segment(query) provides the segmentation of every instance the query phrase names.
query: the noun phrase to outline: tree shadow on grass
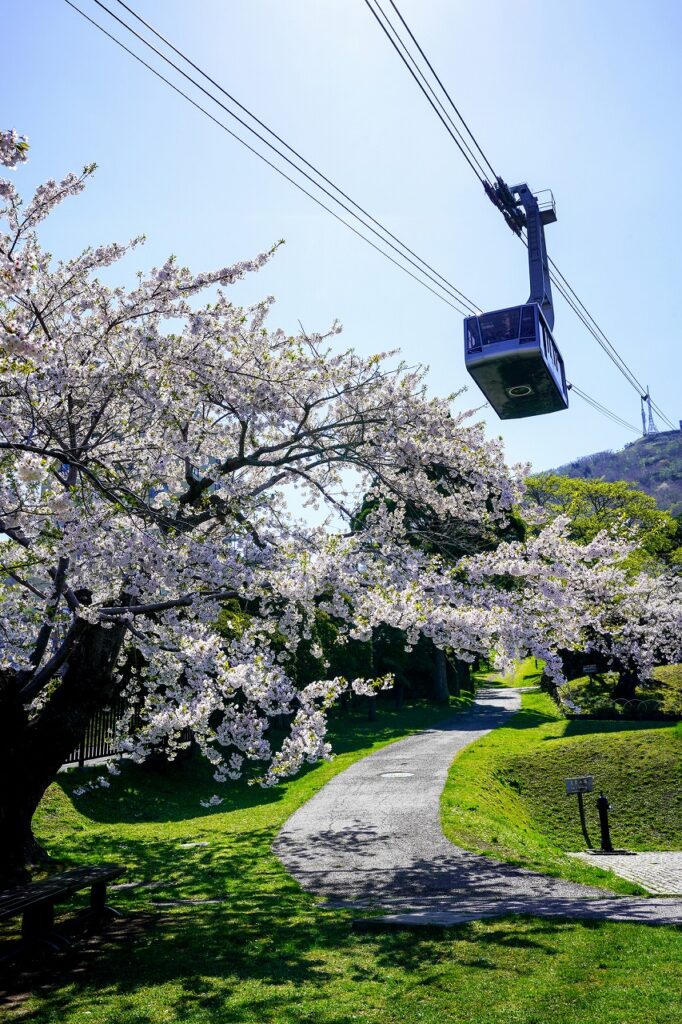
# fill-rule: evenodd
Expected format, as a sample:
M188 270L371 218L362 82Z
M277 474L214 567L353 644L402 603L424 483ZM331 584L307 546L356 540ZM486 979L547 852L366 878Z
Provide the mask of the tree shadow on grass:
M108 788L94 790L81 797L74 797L74 790L102 776L103 770L100 765L60 774L55 782L74 803L80 813L93 822L112 824L191 821L231 811L257 807L278 802L284 795L283 787L265 788L243 782L218 787L213 778L211 765L197 753L184 762L150 766L124 762L121 767L121 774L111 781ZM219 806L202 807L201 800L211 796L219 787L222 802Z
M160 1019L217 1021L228 1024L256 1021L271 1024L310 1024L322 1018L329 1024L347 1024L356 1018L352 1009L329 1010L329 984L339 980L338 962L341 957L344 986L382 981L386 970L410 974L410 984L430 984L429 968L451 955L465 968L492 971L501 968L496 960L503 950L518 949L534 955L552 956L557 952L550 937L574 925L521 921L443 929L356 935L351 930L347 913L317 914L310 908L302 913L298 893L288 899L279 894L276 900L254 900L252 905L184 909L114 924L103 938L89 940L41 969L21 969L8 984L0 984L4 998L20 1009L28 990L39 993L39 1003L25 1006L35 1024L71 1019L72 1014L89 1008L94 1020L127 1024L156 1024ZM159 1002L166 1015L159 1015Z
M218 786L214 780L212 766L196 751L190 758L171 763L137 764L124 760L121 766L121 775L112 780L109 788L91 790L84 799L74 798L74 790L106 774L106 768L100 764L60 773L55 783L76 803L78 811L94 822L111 823L175 822L190 819L207 818L233 810L241 810L279 802L287 791L283 785L265 788L247 779ZM363 711L355 709L331 718L329 736L335 755L350 753L373 744L384 744L424 728L456 728L457 707L439 708L425 701L405 706L400 713L391 707L380 707L378 721L370 722ZM204 808L199 802L218 791L222 801L221 805ZM284 737L284 731L273 729L270 736L275 747ZM316 768L314 764L303 766L296 778L303 778ZM263 764L258 764L253 768L252 777L263 772Z
M128 866L127 879L162 886L112 892L111 902L126 915L100 939L92 939L37 969L19 971L1 985L7 997L20 1005L28 990L39 993L38 1006L25 1004L36 1024L47 1024L89 1010L98 1024L151 1024L160 1020L159 1005L177 1021L215 1020L225 1024L248 1022L309 1024L321 1018L330 1024L349 1024L353 1017L344 1007L356 998L346 993L336 1014L324 993L340 983L351 986L366 981L379 981L387 965L405 972L419 971L459 942L468 946L457 954L481 969L495 947L516 945L539 954L553 952L545 939L559 926L543 923L516 933L515 925L467 925L445 932L434 928L408 938L395 933L357 935L349 924L358 911L320 911L269 851L278 826L258 829L246 827L244 833L207 833L208 847L180 848L178 839L135 839L103 829L82 834L77 840L79 861L115 860ZM415 880L429 888L427 865L415 865ZM487 862L477 864L477 884L484 888Z
M605 927L601 922L586 924L514 916L450 928L426 928L414 931L353 932L350 921L361 912L344 910L321 911L269 853L272 828L231 836L228 845L179 851L162 842L127 842L120 856L134 875L167 883L166 889L115 892L111 902L126 913L101 939L90 940L39 968L17 972L0 986L20 1010L27 991L38 992L38 1004L24 1004L35 1024L73 1019L88 1009L97 1024L157 1024L160 1020L274 1024L349 1024L357 1010L356 986L381 981L388 970L409 976L410 985L429 984L431 966L451 959L468 969L491 972L502 968L502 958L515 950L535 958L555 956L568 930ZM96 835L83 843L83 856L112 856ZM217 899L224 902L169 906L174 899Z
M46 964L36 979L17 971L4 986L9 997L20 1001L29 984L40 992L37 1006L26 1006L36 1024L66 1020L88 1009L97 1024L154 1024L162 1019L219 1021L223 1024L251 1021L261 1024L317 1024L351 1024L355 994L348 992L338 1005L328 1002L340 985L380 979L385 967L416 973L433 959L465 943L463 964L492 971L495 948L521 948L537 954L552 955L551 935L571 924L493 922L420 932L355 934L349 924L358 911L321 912L269 852L279 823L258 829L245 818L242 831L223 836L212 816L225 811L225 804L202 815L196 803L208 778L193 763L168 776L126 774L108 792L95 796L89 814L104 827L85 830L62 841L64 849L82 862L116 861L129 867L127 879L143 885L114 893L111 902L126 914L101 940L95 939ZM107 822L142 824L138 814L153 822L206 818L205 829L188 820L188 841L207 842L207 846L182 847L184 838L175 831L136 839L134 827L121 835L106 827ZM277 791L235 786L227 809L248 810L283 797ZM380 724L371 736L392 731L404 736L404 721ZM362 724L362 734L345 742L366 747L368 725ZM415 866L425 885L433 865ZM476 865L477 885L483 884L487 863ZM121 804L116 799L130 785L139 788ZM139 798L142 808L124 810Z
M554 716L546 713L528 709L522 709L513 716L506 725L506 728L517 730L535 729L543 725L551 723L556 723L561 721Z
M363 940L369 935L368 945L379 962L386 966L397 966L409 973L417 972L423 964L434 961L442 955L444 947L460 945L466 947L459 952L466 958L462 962L469 966L497 969L500 965L490 960L498 949L517 949L529 951L536 955L555 956L560 950L548 940L553 936L565 935L566 931L579 927L568 922L552 922L512 915L480 922L447 927L437 926L373 931L362 936Z
M619 720L597 719L589 719L581 720L574 718L566 721L565 728L560 739L601 734L612 734L666 728L670 728L673 723L669 721ZM543 741L549 741L558 737L544 737Z
M5 995L17 1001L28 983L40 985L40 1012L34 1019L46 1022L65 1019L75 1006L92 1007L93 1019L135 1024L160 1019L140 1006L140 993L161 986L170 986L160 998L173 1009L173 1020L191 1019L198 1010L213 1011L221 1022L243 1021L243 996L231 1007L232 992L245 985L250 1019L275 1020L279 997L294 1001L290 985L324 985L331 976L319 951L348 939L347 914L338 914L334 923L318 918L311 898L305 896L268 853L270 831L232 837L228 846L189 851L184 861L181 851L168 850L168 843L126 843L120 857L130 868L130 875L168 882L165 889L123 891L112 894L111 902L126 914L121 923L116 921L103 941L86 943L66 955L54 958L37 979L35 967L4 980ZM86 838L82 848L83 859L102 855L102 844ZM177 898L223 902L169 906ZM137 919L145 921L142 930L133 928ZM291 1020L300 1019L292 1009Z

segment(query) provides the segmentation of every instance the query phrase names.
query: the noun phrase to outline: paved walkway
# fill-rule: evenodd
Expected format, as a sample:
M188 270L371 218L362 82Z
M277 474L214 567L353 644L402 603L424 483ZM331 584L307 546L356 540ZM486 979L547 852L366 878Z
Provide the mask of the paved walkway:
M624 878L640 885L651 893L659 895L682 895L682 852L676 851L628 852L609 854L603 854L599 851L585 851L569 854L594 866L607 868Z
M472 919L510 913L526 913L547 916L589 917L682 924L682 901L615 897L609 892L545 876L464 851L450 843L441 833L439 802L450 764L458 751L508 720L520 705L520 692L513 689L480 690L472 709L426 731L397 742L360 761L337 776L287 821L274 844L275 853L304 888L323 898L327 906L382 907L393 912L378 920L383 924L453 924Z

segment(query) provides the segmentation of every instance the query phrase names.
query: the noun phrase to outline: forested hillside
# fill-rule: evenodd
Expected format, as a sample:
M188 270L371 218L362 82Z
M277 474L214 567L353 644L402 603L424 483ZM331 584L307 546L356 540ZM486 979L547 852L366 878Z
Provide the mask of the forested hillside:
M682 430L659 433L640 438L617 452L604 451L582 457L553 471L564 476L588 478L602 478L608 481L624 480L656 498L660 508L669 510L675 515L682 515Z

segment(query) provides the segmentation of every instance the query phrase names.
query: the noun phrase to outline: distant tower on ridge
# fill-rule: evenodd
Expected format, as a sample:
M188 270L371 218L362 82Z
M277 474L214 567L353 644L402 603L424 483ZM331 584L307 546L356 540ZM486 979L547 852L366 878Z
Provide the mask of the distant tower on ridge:
M641 409L643 436L658 433L658 428L654 420L649 389L648 385L646 393L641 396ZM682 430L682 420L680 426Z

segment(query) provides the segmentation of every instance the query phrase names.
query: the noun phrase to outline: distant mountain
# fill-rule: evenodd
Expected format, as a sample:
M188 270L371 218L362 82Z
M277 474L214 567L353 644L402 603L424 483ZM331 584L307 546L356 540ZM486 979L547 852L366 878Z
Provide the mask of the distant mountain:
M675 515L682 515L682 431L676 430L647 435L629 444L621 451L605 451L582 457L553 471L560 475L581 478L602 478L608 481L624 480L634 485L639 489L656 498L659 507L670 511Z

